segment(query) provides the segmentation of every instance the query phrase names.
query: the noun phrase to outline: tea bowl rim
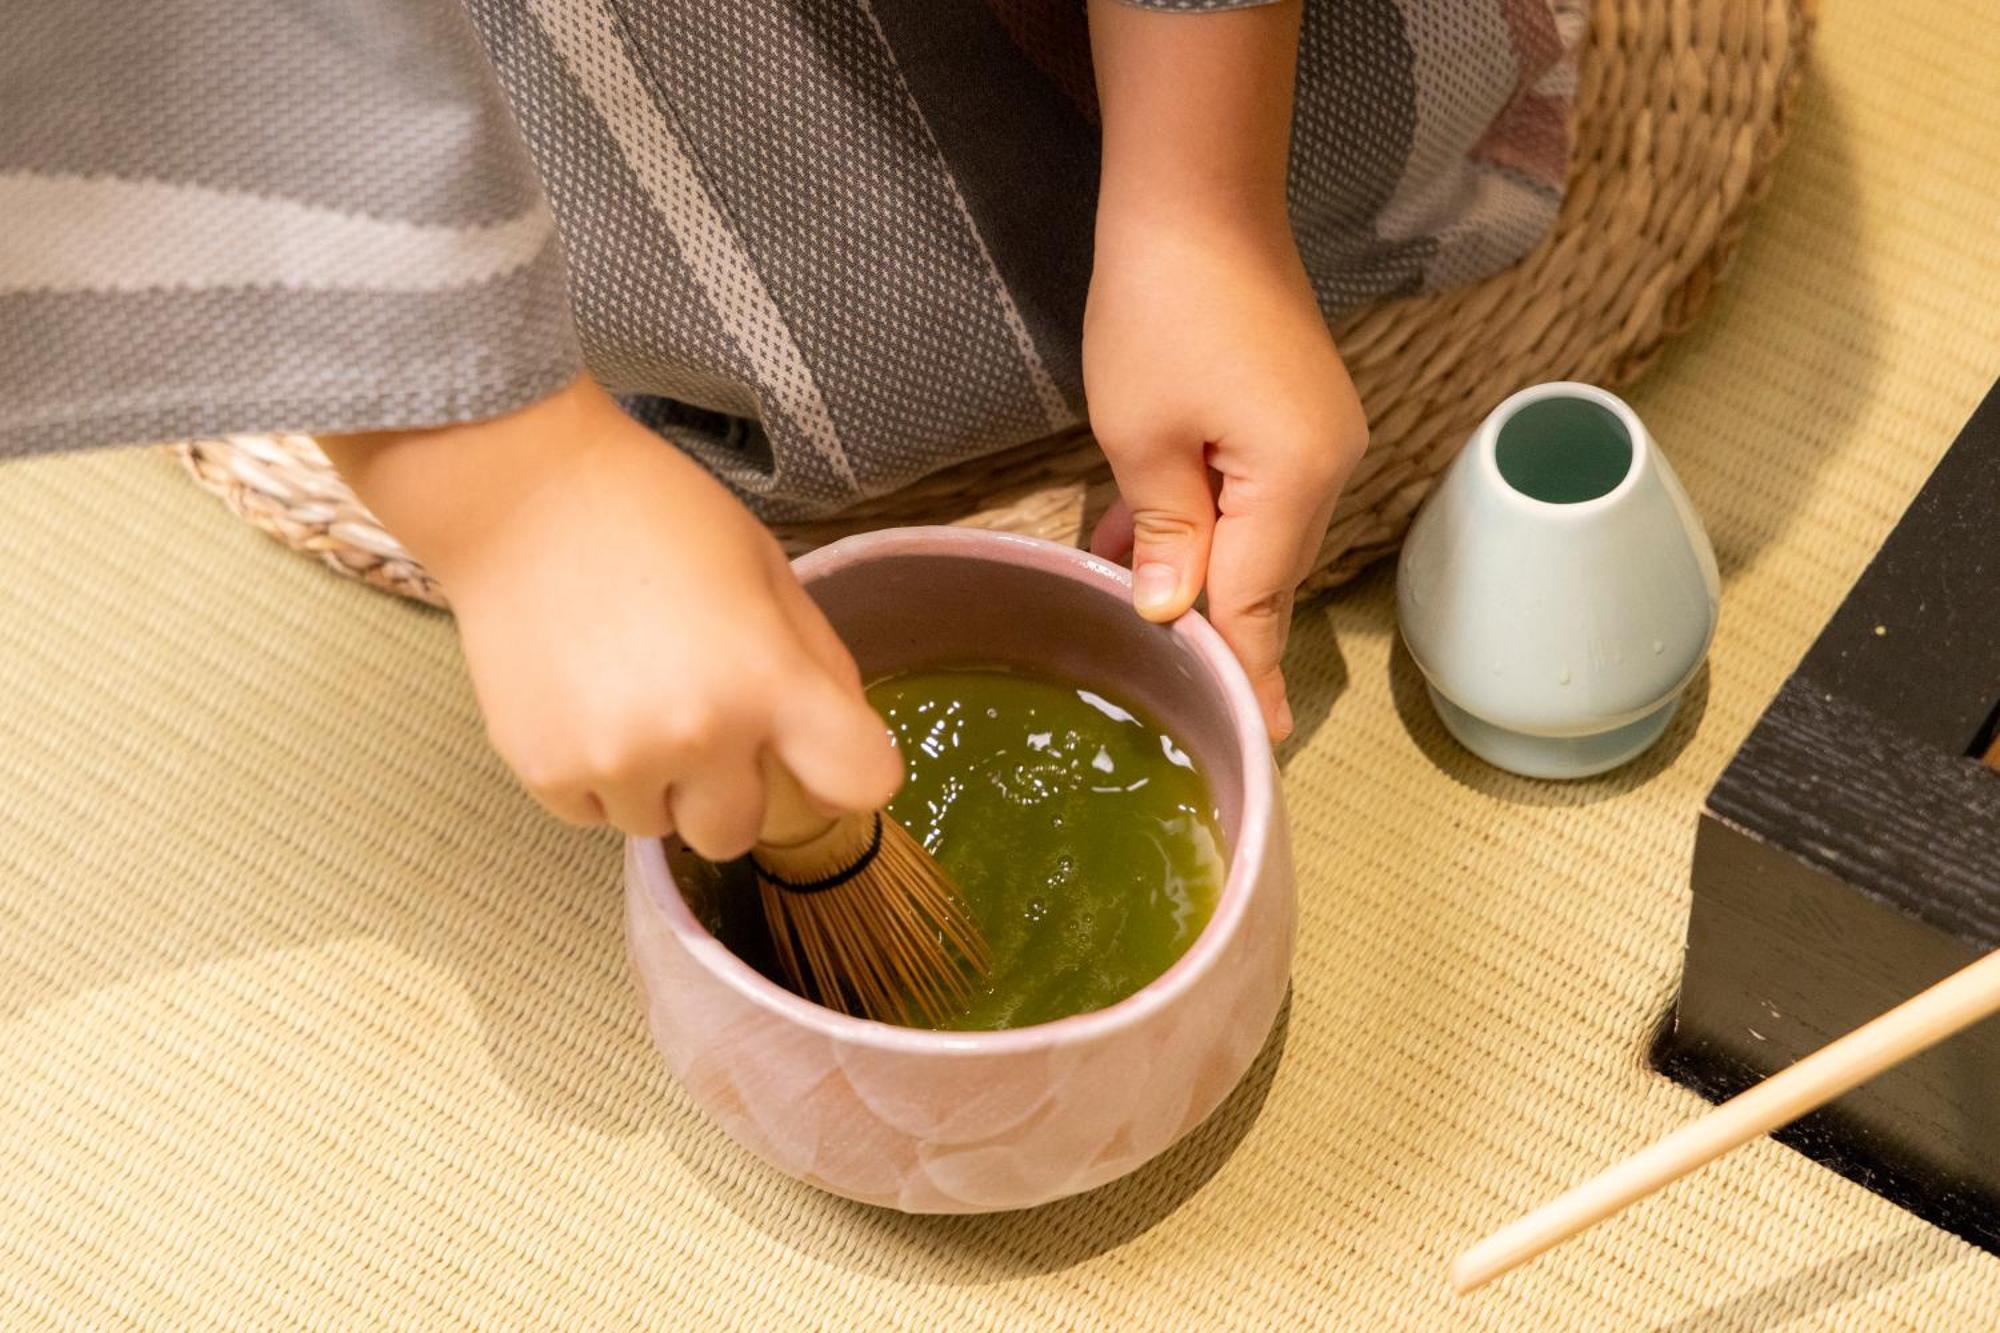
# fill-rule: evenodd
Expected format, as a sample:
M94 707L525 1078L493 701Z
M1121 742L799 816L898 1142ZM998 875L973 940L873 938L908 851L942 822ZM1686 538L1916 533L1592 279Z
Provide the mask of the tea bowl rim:
M1166 626L1179 645L1212 673L1235 739L1243 775L1239 826L1216 907L1196 940L1166 971L1131 995L1104 1008L1014 1029L963 1032L913 1028L843 1014L805 999L775 984L735 955L700 923L680 893L667 864L663 839L628 837L628 864L635 868L638 888L698 966L741 998L774 1016L848 1046L912 1055L993 1056L1090 1043L1137 1025L1202 984L1246 922L1251 897L1263 883L1265 852L1279 807L1274 766L1262 714L1246 674L1217 631L1193 610ZM1131 612L1129 571L1078 548L1019 534L955 527L929 526L886 529L848 536L792 561L802 583L858 564L906 556L984 559L1084 584Z

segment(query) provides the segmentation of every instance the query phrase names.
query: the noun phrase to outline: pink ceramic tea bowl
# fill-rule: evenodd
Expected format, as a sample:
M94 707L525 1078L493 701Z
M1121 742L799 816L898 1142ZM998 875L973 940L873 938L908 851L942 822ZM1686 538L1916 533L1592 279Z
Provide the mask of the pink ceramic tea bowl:
M713 938L684 900L659 840L630 840L626 860L629 949L654 1039L686 1092L736 1141L783 1172L848 1198L916 1213L977 1212L1033 1206L1107 1183L1153 1159L1205 1118L1245 1074L1273 1025L1287 985L1295 921L1292 865L1277 778L1257 707L1245 676L1212 627L1193 613L1169 627L1146 624L1130 610L1128 573L1081 551L1033 539L958 528L919 528L856 536L799 559L794 568L871 679L900 669L1004 663L1090 684L1143 707L1172 731L1209 780L1230 853L1226 880L1211 921L1186 954L1151 984L1116 1005L1058 1021L1000 1032L931 1032L866 1021L824 1009L776 986Z

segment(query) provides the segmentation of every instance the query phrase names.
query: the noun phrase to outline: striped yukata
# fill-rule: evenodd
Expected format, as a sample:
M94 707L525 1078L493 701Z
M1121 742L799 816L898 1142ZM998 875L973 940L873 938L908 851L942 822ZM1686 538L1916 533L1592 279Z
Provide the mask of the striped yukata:
M1052 433L1083 418L1080 336L1098 171L1096 113L1082 0L66 0L20 7L0 45L0 455L236 432L347 432L472 420L528 404L587 367L640 418L695 456L767 518L806 518L946 465ZM1564 176L1581 0L1306 0L1289 180L1293 228L1324 312L1478 279L1524 254L1554 220ZM1225 9L1244 0L1137 0L1159 10Z

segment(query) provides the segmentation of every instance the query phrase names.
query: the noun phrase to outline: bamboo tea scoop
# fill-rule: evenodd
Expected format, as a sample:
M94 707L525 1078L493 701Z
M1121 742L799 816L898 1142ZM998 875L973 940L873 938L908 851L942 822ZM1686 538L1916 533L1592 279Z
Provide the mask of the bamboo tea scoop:
M1746 1142L1776 1130L1891 1067L2000 1010L2000 950L1996 950L1916 996L1749 1089L1595 1177L1510 1224L1463 1252L1451 1266L1450 1281L1461 1295L1479 1287Z
M988 948L959 891L928 852L884 811L826 815L780 763L765 757L766 815L751 858L774 951L787 980L798 993L835 1009L885 1021L942 1017L963 1004L991 966Z

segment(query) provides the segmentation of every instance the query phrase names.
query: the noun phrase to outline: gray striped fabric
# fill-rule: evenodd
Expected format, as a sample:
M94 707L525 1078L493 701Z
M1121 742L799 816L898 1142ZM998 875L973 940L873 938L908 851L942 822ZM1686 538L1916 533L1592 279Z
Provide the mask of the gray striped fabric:
M800 517L892 488L945 464L1047 434L1082 417L1079 343L1096 175L1095 111L1079 0L464 0L346 0L330 7L217 0L64 0L11 18L0 74L0 454L246 430L342 431L470 420L532 401L586 365L642 419L697 456L767 516ZM1290 186L1295 229L1325 310L1472 279L1515 259L1548 227L1560 198L1576 13L1570 0L1308 0ZM1165 11L1235 8L1244 0L1141 0Z
M558 387L580 361L564 298L564 266L550 215L499 89L463 14L449 5L367 0L320 6L189 0L66 0L10 6L0 47L0 454L247 429L341 430L475 418L506 410Z

